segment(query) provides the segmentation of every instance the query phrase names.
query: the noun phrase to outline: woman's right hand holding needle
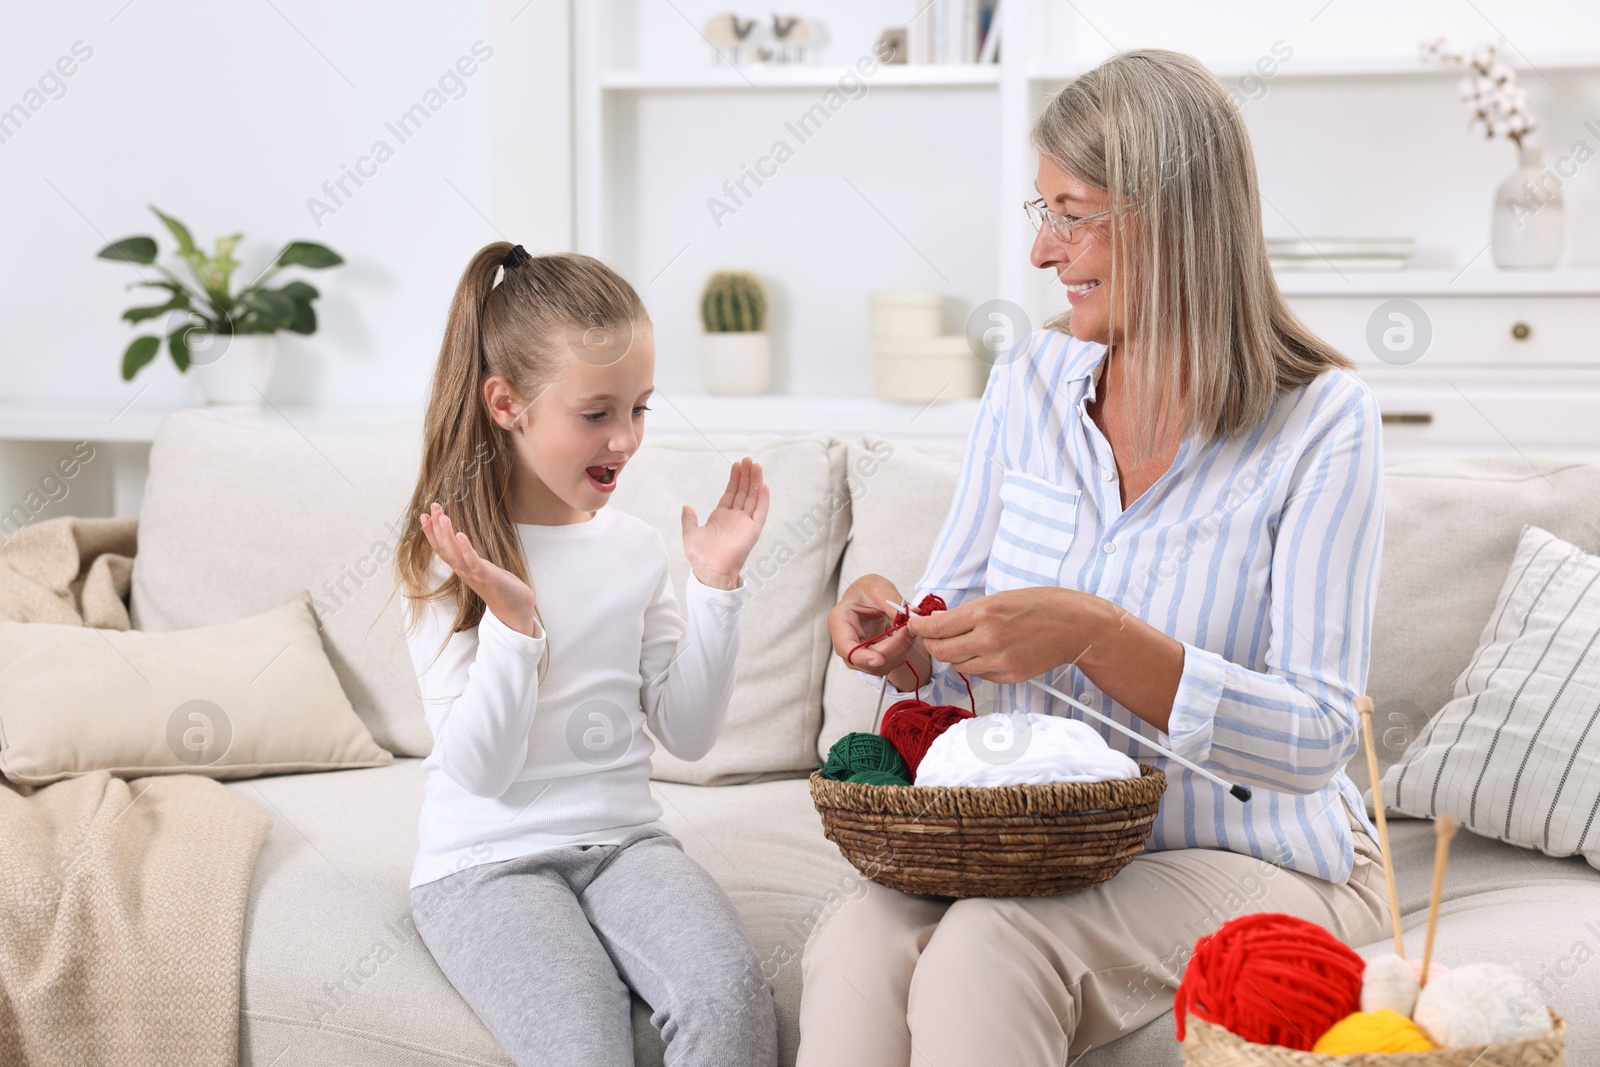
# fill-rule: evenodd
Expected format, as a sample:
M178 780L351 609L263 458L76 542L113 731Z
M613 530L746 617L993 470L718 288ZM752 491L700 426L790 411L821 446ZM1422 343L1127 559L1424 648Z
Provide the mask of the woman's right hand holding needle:
M421 526L434 551L464 583L482 598L488 610L512 629L529 637L543 636L537 619L535 594L528 584L510 572L481 557L472 546L466 534L456 530L440 505L435 501L420 517Z

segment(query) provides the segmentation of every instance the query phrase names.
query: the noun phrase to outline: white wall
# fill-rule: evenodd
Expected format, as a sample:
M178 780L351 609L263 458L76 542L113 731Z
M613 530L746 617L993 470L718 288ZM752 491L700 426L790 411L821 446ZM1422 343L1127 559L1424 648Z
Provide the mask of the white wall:
M471 252L503 234L532 246L564 247L570 242L567 101L539 81L552 70L566 83L566 5L559 0L481 3L320 4L297 0L227 5L188 0L108 0L90 5L32 5L0 35L0 109L21 101L40 76L77 43L91 55L0 148L0 197L6 205L6 255L0 263L0 397L121 405L149 384L138 404L171 407L197 396L164 354L129 385L118 377L120 354L134 333L118 316L152 290L124 291L135 269L93 258L106 242L137 233L155 236L165 253L174 245L146 204L180 217L204 245L220 234L245 231L242 272L254 273L290 238L323 241L348 259L346 267L304 275L322 291L319 332L307 338L281 333L279 365L268 397L278 404L419 405L437 349L448 299ZM492 182L495 126L555 138L553 154L519 144L502 171L524 168L526 201ZM381 140L394 152L359 188L348 180L337 205L322 184L337 181ZM404 143L385 126L417 102L438 107ZM456 84L448 75L476 47L493 55ZM307 202L314 197L334 208L319 222ZM505 87L506 107L491 108L494 87ZM541 212L547 186L563 201Z
M174 406L196 396L164 356L129 386L117 378L133 269L93 258L104 242L143 232L172 247L145 205L152 202L182 218L204 239L243 229L248 271L292 237L322 240L348 257L349 266L320 274L322 330L308 339L285 335L270 398L280 404L391 406L420 404L452 290L471 251L503 235L539 251L571 247L570 0L491 0L470 4L204 4L196 0L107 0L79 7L33 5L0 36L0 109L22 101L39 76L81 40L94 54L0 148L8 252L0 268L0 397L115 404ZM716 228L704 201L770 145L781 125L819 92L648 95L623 108L615 135L639 180L617 178L618 212L637 237L609 251L644 296L657 322L660 385L695 390L695 310L701 277L719 266L750 266L774 280L781 388L796 393L865 393L869 383L865 290L934 287L949 293L951 326L994 290L995 90L876 90L846 106L748 206ZM1264 225L1270 234L1414 234L1427 265L1462 265L1486 244L1491 190L1514 165L1509 145L1472 139L1451 77L1279 78L1246 107L1266 197ZM1088 60L1114 47L1159 44L1246 60L1285 40L1305 64L1341 55L1411 56L1420 38L1442 31L1464 45L1504 34L1527 55L1600 48L1600 13L1580 0L1432 0L1400 6L1370 0L1240 1L1202 7L1176 0L1035 2L1044 15L1031 41L1040 58ZM1600 151L1600 71L1554 69L1523 74L1551 156L1583 139ZM624 60L657 65L709 61L695 28L722 0L633 0L642 29ZM821 60L841 65L863 53L883 26L904 22L914 0L812 4L832 33ZM1600 166L1590 161L1568 182L1568 265L1600 265ZM404 145L384 128L482 40L495 55ZM383 138L395 155L318 227L306 204Z

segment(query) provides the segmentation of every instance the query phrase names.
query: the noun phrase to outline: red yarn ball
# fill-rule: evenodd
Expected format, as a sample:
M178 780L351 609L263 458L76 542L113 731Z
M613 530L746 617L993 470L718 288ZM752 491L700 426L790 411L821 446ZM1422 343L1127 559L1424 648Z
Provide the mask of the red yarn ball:
M1184 1040L1186 1013L1222 1027L1248 1041L1310 1051L1317 1040L1338 1021L1359 1010L1364 960L1320 925L1281 913L1260 913L1237 917L1196 942L1174 1002L1177 1039Z
M914 781L918 766L934 740L958 721L975 717L972 711L953 706L932 706L918 699L909 698L892 704L885 714L879 730L880 735L889 740L904 760Z

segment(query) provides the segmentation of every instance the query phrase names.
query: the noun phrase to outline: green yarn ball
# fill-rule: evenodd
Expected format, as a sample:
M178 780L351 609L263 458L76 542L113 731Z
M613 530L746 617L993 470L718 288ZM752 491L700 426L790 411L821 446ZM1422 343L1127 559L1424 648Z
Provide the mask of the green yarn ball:
M843 736L830 748L827 759L821 769L824 776L832 779L846 781L860 781L854 776L866 772L876 772L890 775L900 784L910 784L910 774L900 754L887 739L874 733L852 732ZM888 784L876 780L873 784Z
M908 786L912 783L903 775L891 771L868 769L854 772L844 781L855 783L874 785L901 786Z

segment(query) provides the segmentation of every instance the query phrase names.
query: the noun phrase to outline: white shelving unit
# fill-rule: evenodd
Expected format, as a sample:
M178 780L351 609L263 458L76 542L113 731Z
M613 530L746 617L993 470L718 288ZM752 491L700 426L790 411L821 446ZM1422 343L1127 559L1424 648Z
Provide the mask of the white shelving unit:
M835 61L843 54L866 53L870 39L840 43L830 55L831 65L714 65L710 46L695 40L702 11L693 5L675 5L673 19L649 23L647 0L604 0L574 5L576 232L578 249L631 268L630 277L648 282L673 266L676 248L657 249L648 263L617 216L618 203L658 176L638 172L639 161L630 157L652 104L675 94L703 94L702 121L717 122L734 96L789 93L802 105L841 81L852 69ZM873 89L927 99L930 123L949 121L951 92L972 92L990 101L977 123L957 131L971 152L986 157L993 176L985 194L994 229L973 245L971 257L983 267L979 291L951 295L971 308L996 297L1021 305L1031 322L1040 323L1065 306L1051 279L1028 264L1032 235L1019 207L1031 194L1035 160L1026 145L1027 128L1052 91L1099 60L1052 58L1055 49L1079 53L1110 50L1089 28L1089 15L1036 0L1007 0L999 5L1000 58L993 64L880 65L864 80ZM1461 71L1421 62L1385 41L1386 54L1355 54L1351 49L1380 46L1364 40L1337 56L1315 51L1302 40L1292 60L1274 64L1271 76L1301 83L1317 79L1415 78L1454 81ZM1333 277L1351 293L1471 291L1485 295L1560 291L1562 285L1586 286L1590 282L1544 271L1528 277L1479 271L1462 280L1443 273ZM1600 49L1512 53L1513 64L1545 74L1600 69ZM878 3L865 15L841 2L819 9L817 18L846 20L856 29L876 15L884 26L904 23L917 5ZM1234 43L1230 54L1199 55L1223 80L1235 82L1260 69L1261 59L1241 58ZM1283 273L1279 282L1289 294L1316 294L1329 283L1322 276ZM673 65L664 64L652 35L680 38ZM840 308L810 302L806 313L837 316ZM1063 40L1061 34L1075 29L1083 40ZM681 293L669 314L683 315ZM1150 18L1166 19L1157 3ZM850 295L864 306L865 292Z
M1420 63L1415 56L1301 57L1276 69L1273 76L1293 79L1391 76L1460 79L1460 69ZM1529 67L1548 72L1593 69L1600 66L1600 50L1539 53L1526 63ZM1072 80L1092 67L1092 63L1044 63L1029 64L1028 76L1031 81L1057 84ZM1208 68L1225 80L1241 78L1253 71L1258 59L1219 56L1205 59Z
M1600 270L1496 271L1486 251L1461 267L1385 273L1342 271L1279 272L1278 283L1302 317L1358 362L1385 406L1390 462L1519 446L1521 441L1600 458L1600 438L1586 430L1585 404L1600 410L1600 353L1588 343L1600 325ZM957 154L931 178L953 184L980 165L986 182L953 213L993 220L963 235L976 274L955 298L970 307L997 297L1021 305L1031 322L1040 324L1064 305L1053 278L1028 264L1033 235L1019 207L1031 195L1036 162L1026 142L1027 129L1052 92L1093 65L1116 37L1136 44L1179 38L1215 72L1242 92L1270 54L1279 56L1268 76L1324 93L1372 94L1374 87L1437 81L1448 96L1460 70L1420 62L1409 43L1425 33L1482 33L1469 23L1406 26L1375 37L1359 27L1361 12L1344 10L1345 30L1295 25L1292 48L1264 28L1248 41L1197 22L1192 8L1154 0L1144 15L1027 0L1006 0L999 6L1000 59L993 64L879 66L862 80L887 104L872 120L949 127ZM913 4L824 5L816 17L836 20L864 39L843 42L818 66L717 66L696 36L702 9L683 3L670 20L641 0L578 4L574 21L578 249L617 262L648 283L688 241L661 242L648 256L638 254L640 222L624 206L665 180L663 198L675 203L685 194L661 170L700 165L691 153L647 155L653 122L728 123L731 138L753 139L768 114L801 109L851 74L838 60L869 48L868 24L902 25ZM1435 345L1415 366L1396 366L1371 351L1367 320L1381 302L1398 297L1415 301L1432 321ZM1531 78L1600 69L1600 50L1559 50L1559 33L1508 54ZM808 292L806 314L845 319L867 294L835 288L820 298ZM782 398L743 402L744 422L758 423L785 408ZM896 159L876 165L913 181L931 176ZM790 411L843 419L843 408L819 410L802 402ZM686 303L680 289L669 302L668 317ZM852 425L882 417L863 408ZM886 242L871 254L892 255L896 247ZM802 234L802 256L806 245L829 239Z
M620 240L612 216L619 184L630 186L646 176L632 174L616 139L617 127L633 121L642 104L659 95L704 92L719 94L790 93L807 102L848 76L854 68L846 65L713 65L710 46L703 46L700 65L690 67L620 66L615 63L616 37L633 37L618 30L617 21L635 16L637 5L626 0L577 3L574 9L576 249L627 266L633 249ZM984 256L989 262L976 303L999 297L1020 303L1026 300L1027 253L1031 236L1020 206L1033 182L1024 140L1031 93L1022 49L1003 50L1001 63L878 65L864 80L872 91L920 93L976 92L989 98L999 119L991 129L971 131L984 156L998 160L998 179L987 192L999 249ZM1025 40L1028 14L1027 3L1012 0L999 6L1001 40ZM632 281L649 280L652 264L634 263ZM696 34L691 13L682 14L691 24L679 27L686 36ZM908 0L898 21L901 25L917 7ZM854 42L854 50L865 55L872 41ZM857 297L864 313L865 290ZM825 22L831 13L825 8L819 15ZM714 109L723 96L710 97ZM881 25L897 24L890 16Z
M609 70L602 73L599 80L601 90L610 91L657 91L722 89L742 91L766 89L825 88L838 84L852 68L799 65L768 64L755 66L711 68L703 70L669 71ZM887 87L963 86L969 85L994 86L999 80L999 65L960 64L885 66L872 75L872 85Z

